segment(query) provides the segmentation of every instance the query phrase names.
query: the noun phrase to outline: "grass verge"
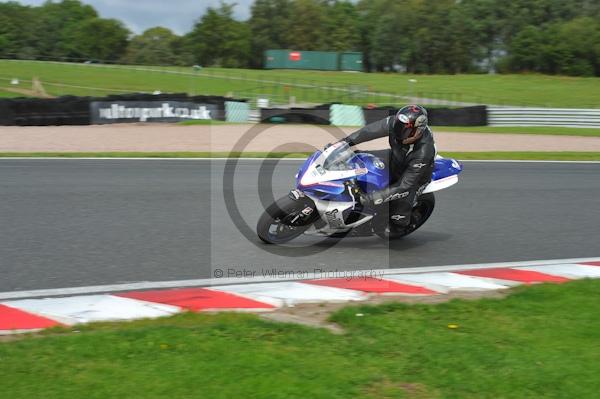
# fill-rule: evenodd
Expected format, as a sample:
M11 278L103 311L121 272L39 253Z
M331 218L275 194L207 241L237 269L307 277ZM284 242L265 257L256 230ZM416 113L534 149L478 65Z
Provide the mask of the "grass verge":
M288 158L304 158L312 153L305 152L295 153L275 152L270 153L264 152L235 152L231 153L223 152L34 152L30 153L14 152L0 153L0 158L21 157L31 158L36 157L59 158L171 158ZM441 156L464 160L545 160L568 161L600 161L600 152L442 152Z
M442 152L441 155L445 157L458 159L459 160L542 160L565 161L600 161L600 152Z
M551 135L570 136L600 137L600 128L579 128L557 127L530 127L526 126L522 127L502 127L480 126L465 127L443 126L433 126L434 133L454 132L477 133L513 134Z
M67 329L54 329L37 336L0 343L2 389L4 398L92 398L125 397L129 398L198 397L222 398L241 397L379 398L384 397L449 398L534 398L544 397L595 398L600 390L600 352L597 316L600 312L600 280L583 280L560 285L543 285L516 288L506 299L455 300L435 305L398 303L346 307L330 318L343 327L346 334L334 335L325 330L264 321L251 314L184 314L164 319L96 324Z
M297 153L275 152L270 153L264 152L174 152L35 152L31 153L9 152L7 153L0 153L0 158L5 157L37 157L60 158L86 158L90 157L105 158L280 158L289 157L304 158L311 154L309 153Z
M177 123L177 125L187 126L206 125L235 125L244 124L242 123L231 122L216 120L185 120L187 121L182 121Z

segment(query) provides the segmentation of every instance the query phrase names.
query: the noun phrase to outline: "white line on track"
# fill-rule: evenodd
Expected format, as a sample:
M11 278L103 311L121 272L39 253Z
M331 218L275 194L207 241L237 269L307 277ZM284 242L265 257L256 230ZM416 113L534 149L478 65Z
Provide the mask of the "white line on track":
M308 280L312 279L323 278L323 273L309 274L301 278L265 278L261 277L253 278L229 278L185 280L154 282L138 282L118 284L49 289L44 289L24 291L0 292L0 300L60 296L139 290L190 287L204 287L241 284ZM558 259L552 260L537 260L513 262L453 265L445 266L434 266L393 269L364 270L358 271L348 270L352 275L377 276L393 274L439 272L507 267L520 267L565 264L573 264L586 262L599 261L600 257L590 258Z

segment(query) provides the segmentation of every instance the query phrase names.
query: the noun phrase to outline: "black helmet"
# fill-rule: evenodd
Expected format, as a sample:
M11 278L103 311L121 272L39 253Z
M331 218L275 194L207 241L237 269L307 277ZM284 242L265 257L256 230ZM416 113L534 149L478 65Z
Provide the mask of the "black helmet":
M428 118L426 109L417 105L409 105L402 108L396 113L394 121L394 130L397 140L405 144L411 144L420 139L424 131L428 126Z

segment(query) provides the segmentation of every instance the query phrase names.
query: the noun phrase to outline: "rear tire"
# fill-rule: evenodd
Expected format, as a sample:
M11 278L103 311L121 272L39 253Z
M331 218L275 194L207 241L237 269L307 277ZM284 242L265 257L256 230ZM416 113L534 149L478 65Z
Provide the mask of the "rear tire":
M315 204L310 198L305 197L298 199L293 199L287 196L281 198L267 208L260 218L257 224L257 234L260 239L266 243L271 244L282 244L288 242L304 233L314 222L318 217ZM305 215L301 212L308 207L312 208L312 213L309 215Z
M383 231L376 231L376 234L385 239L398 239L406 236L412 233L421 227L430 217L435 207L435 197L433 193L429 193L418 196L417 203L413 208L411 214L411 221L407 227L397 227L392 223L388 223L388 227Z

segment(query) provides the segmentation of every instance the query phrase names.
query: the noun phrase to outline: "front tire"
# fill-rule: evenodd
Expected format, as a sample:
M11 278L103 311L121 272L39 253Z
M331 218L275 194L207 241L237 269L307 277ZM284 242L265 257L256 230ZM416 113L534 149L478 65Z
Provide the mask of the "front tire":
M282 244L288 242L301 235L308 229L318 216L315 205L312 200L306 197L295 199L286 196L281 198L267 208L260 218L257 224L257 236L264 242L270 244ZM302 211L310 207L312 211L308 216Z

